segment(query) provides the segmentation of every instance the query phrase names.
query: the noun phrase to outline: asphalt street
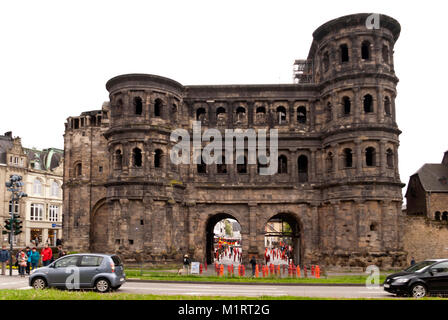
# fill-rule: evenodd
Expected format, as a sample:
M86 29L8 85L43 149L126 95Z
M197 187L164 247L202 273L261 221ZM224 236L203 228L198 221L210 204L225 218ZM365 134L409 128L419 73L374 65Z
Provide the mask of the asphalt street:
M233 296L249 296L253 297L262 296L296 296L319 297L342 298L389 298L394 296L387 293L381 287L377 289L371 289L361 286L308 286L286 285L256 285L234 284L212 284L190 283L167 283L145 282L126 282L117 292L144 294L173 295L189 295L193 296L206 295ZM27 278L21 278L17 276L0 276L0 289L20 289L24 290L33 288L28 286L28 282Z

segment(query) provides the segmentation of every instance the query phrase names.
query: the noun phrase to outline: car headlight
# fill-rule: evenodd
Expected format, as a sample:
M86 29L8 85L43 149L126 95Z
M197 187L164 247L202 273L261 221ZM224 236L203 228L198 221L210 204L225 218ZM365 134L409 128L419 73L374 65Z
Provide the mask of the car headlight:
M409 281L411 279L405 278L397 278L399 279L395 279L394 282L399 283L405 283Z

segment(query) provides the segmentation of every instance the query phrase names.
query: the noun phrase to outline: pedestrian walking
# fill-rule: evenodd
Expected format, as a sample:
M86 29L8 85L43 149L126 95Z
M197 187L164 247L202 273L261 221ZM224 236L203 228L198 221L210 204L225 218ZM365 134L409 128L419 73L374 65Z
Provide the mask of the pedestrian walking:
M410 261L411 265L412 266L416 264L414 263L416 263L414 258L412 255L411 259L411 263Z
M186 274L189 274L189 269L191 262L190 258L189 258L188 254L185 254L183 260L183 267Z
M10 254L8 250L6 250L6 246L4 245L2 245L2 249L0 252L0 260L2 272L2 275L5 275L6 269L6 264L10 259Z
M253 278L255 276L256 266L257 262L256 261L255 256L252 256L251 261L250 259L250 263L252 266L252 274Z
M19 269L19 275L22 277L26 276L25 275L25 271L27 266L27 262L28 258L24 250L20 250L18 256L17 260Z
M28 257L28 262L30 263L31 267L31 271L37 268L39 263L40 255L36 248L37 247L33 247L33 248L29 256Z
M42 258L42 262L43 266L47 266L51 263L53 256L52 249L48 246L48 242L42 250L41 253Z

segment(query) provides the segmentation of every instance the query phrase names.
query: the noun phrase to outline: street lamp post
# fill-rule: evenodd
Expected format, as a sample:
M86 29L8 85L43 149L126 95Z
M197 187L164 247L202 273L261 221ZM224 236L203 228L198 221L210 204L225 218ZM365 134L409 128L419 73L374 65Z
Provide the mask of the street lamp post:
M10 247L10 260L9 264L10 270L10 276L12 276L13 247L14 243L14 236L20 234L22 226L21 227L20 215L15 213L15 208L19 201L23 197L27 197L27 194L22 191L24 185L22 181L22 177L18 175L10 175L10 181L5 183L7 190L12 193L11 204L10 216L9 221L5 221L5 227L7 231L4 231L4 233L9 233Z

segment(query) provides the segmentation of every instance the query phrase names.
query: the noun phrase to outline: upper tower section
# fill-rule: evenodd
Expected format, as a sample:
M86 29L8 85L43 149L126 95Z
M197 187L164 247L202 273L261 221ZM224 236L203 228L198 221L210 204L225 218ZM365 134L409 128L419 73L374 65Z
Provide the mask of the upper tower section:
M111 110L110 128L113 129L117 127L126 127L130 129L150 125L163 126L165 125L176 124L179 108L183 93L183 86L179 83L173 80L167 78L154 75L142 74L125 74L113 78L108 81L105 88L109 91Z
M341 78L353 76L359 73L380 75L384 77L389 77L391 81L397 82L394 72L393 51L395 43L399 36L401 28L399 23L394 19L385 15L364 13L345 16L329 21L318 28L313 34L313 42L309 55L314 61L315 74L316 82L324 84Z

